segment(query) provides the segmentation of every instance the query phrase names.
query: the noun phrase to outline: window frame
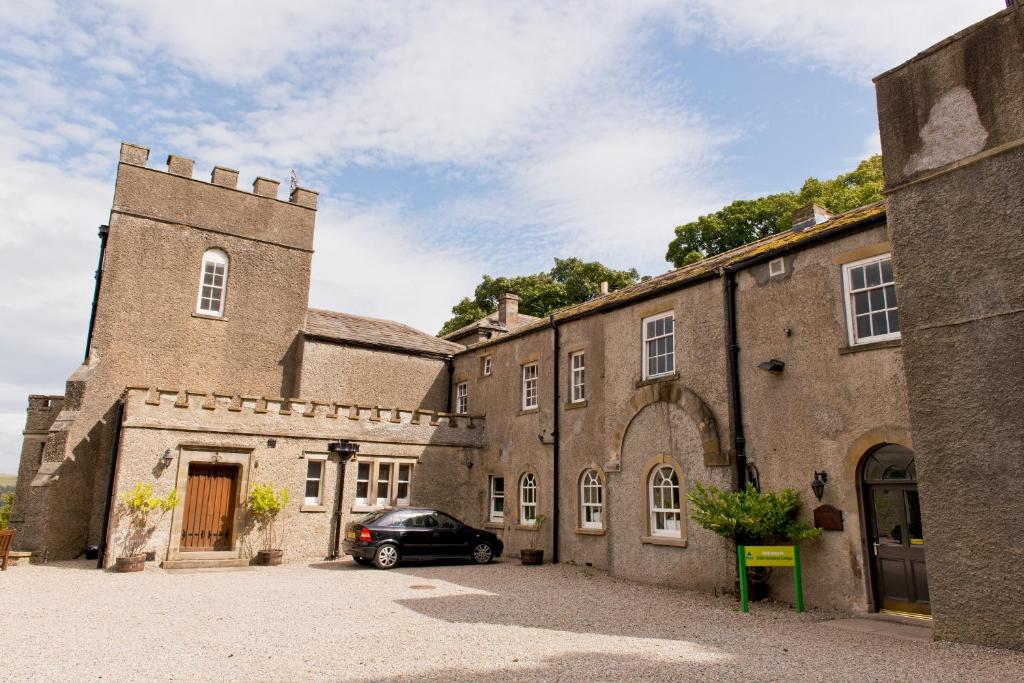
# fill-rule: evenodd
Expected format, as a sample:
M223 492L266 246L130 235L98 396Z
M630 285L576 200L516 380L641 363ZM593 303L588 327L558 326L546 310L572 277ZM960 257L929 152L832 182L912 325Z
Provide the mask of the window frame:
M894 273L892 282L880 282L878 286L860 288L855 291L852 286L852 271L857 268L862 268L876 262L881 263L889 260L891 267L892 257L891 251L842 264L842 285L843 299L847 328L847 340L850 347L885 341L901 339L902 335L900 331L870 336L862 338L858 337L856 330L856 307L854 303L854 295L861 292L870 292L875 289L883 289L891 284L895 289L895 277ZM895 309L902 329L902 321L898 307L898 293L896 293L896 307L882 309L886 314L886 322L888 327L888 312Z
M589 530L601 530L605 528L604 505L604 481L599 471L594 468L587 468L581 474L579 481L579 528ZM587 502L586 493L588 489L597 489L597 502ZM598 521L588 521L587 509L596 509Z
M207 317L224 318L226 310L226 301L228 289L228 281L230 266L230 258L224 250L217 248L212 248L205 251L202 256L199 277L199 283L196 302L195 315ZM206 285L207 264L223 266L222 284L218 286L212 283ZM205 287L211 288L211 293L215 290L219 291L219 307L215 309L202 307L204 298L213 301L213 297L203 297ZM216 277L216 268L212 274Z
M493 368L492 365L492 357L489 355L482 357L481 362L481 376L488 377L492 375Z
M570 403L577 404L586 402L586 378L585 351L576 351L571 353L569 358L570 378ZM576 365L576 359L580 360L579 368Z
M535 526L539 511L539 486L536 473L529 471L525 471L520 475L517 489L518 493L519 511L519 524L522 526ZM526 491L532 491L532 501L526 501ZM527 510L532 508L532 517L527 517ZM531 486L526 486L529 480Z
M539 363L535 361L531 362L525 363L521 366L521 410L526 411L538 410L539 406ZM532 382L532 404L528 402L531 396L529 390L529 382ZM533 377L527 377L527 370L533 368Z
M505 501L506 499L504 475L489 475L488 480L488 521L491 523L504 523ZM501 492L495 491L495 484L497 480L501 480ZM499 499L502 501L501 510L496 510L494 502Z
M356 490L352 507L353 511L364 512L385 509L399 509L411 506L412 475L415 469L416 461L411 459L388 457L359 457L356 461ZM386 499L378 496L381 484L387 483ZM359 497L359 491L361 485L365 486L366 497ZM406 497L398 498L404 484L406 488ZM360 475L360 469L366 466L365 478ZM406 473L407 478L403 478L403 468L407 468Z
M676 459L666 454L661 454L650 459L642 466L641 493L644 518L640 542L647 544L681 547L687 547L687 494L686 481L682 467ZM653 483L658 472L667 468L674 472L678 489L676 501L678 505L678 530L657 530L656 512L677 512L672 508L654 508Z
M675 311L671 310L643 318L641 323L642 333L642 379L645 380L671 376L676 372L675 323ZM670 351L672 360L671 368L661 373L650 374L649 370L650 358L648 354L649 342L671 337ZM672 319L667 334L654 337L648 337L648 324L666 318Z
M468 414L468 382L461 382L456 385L456 395L455 410L456 414Z
M769 277L772 278L785 275L786 271L785 258L780 256L769 261L768 263ZM777 264L779 268L775 268Z
M324 483L326 472L326 456L307 454L305 455L307 470L305 479L303 505L310 506L323 506ZM317 482L317 497L312 497L307 495L309 481L315 481L309 475L309 465L315 462L319 464L319 475L315 480Z

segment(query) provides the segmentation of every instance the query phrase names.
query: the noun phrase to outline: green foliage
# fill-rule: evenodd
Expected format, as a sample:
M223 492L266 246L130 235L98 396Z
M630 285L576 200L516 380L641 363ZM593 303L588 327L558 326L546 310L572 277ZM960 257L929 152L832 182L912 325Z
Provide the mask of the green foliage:
M0 531L9 528L10 518L14 502L14 493L10 492L3 494L2 499L3 503L0 506Z
M636 270L614 270L598 262L585 262L578 258L555 259L554 267L548 271L529 275L510 277L492 277L486 274L475 290L473 298L465 297L452 308L453 317L446 322L438 335L444 335L496 312L500 295L507 293L513 293L520 297L519 312L538 317L545 316L556 310L585 301L599 292L601 281L608 281L610 291L638 283L641 278Z
M276 521L278 516L287 505L290 499L288 490L282 487L276 494L271 484L257 484L253 485L249 500L249 512L262 530L265 551L275 549L276 533Z
M160 518L175 507L179 501L176 490L172 490L165 498L160 498L155 495L151 484L137 483L133 489L121 493L120 516L127 521L121 532L121 557L131 557L141 554L145 545L153 533Z
M799 191L774 194L751 200L738 200L712 214L701 216L697 220L675 228L676 237L669 243L666 258L678 268L790 228L793 211L815 202L833 213L841 213L882 199L881 191L883 186L882 159L880 155L873 155L859 164L855 170L824 181L814 178L807 179Z
M744 491L723 491L712 485L705 486L697 481L687 497L691 504L692 518L703 527L731 540L738 545L765 545L791 543L817 538L821 533L820 529L810 527L797 519L800 503L796 492L789 488L779 492L760 492L749 482Z
M534 550L538 548L541 532L547 521L547 516L543 514L538 514L535 519L531 531L531 535L530 548Z

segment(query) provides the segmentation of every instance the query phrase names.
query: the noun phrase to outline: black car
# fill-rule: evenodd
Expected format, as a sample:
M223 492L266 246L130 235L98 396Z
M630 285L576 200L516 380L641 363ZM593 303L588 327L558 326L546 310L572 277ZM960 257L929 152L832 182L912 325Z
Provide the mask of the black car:
M347 525L343 546L345 554L352 556L357 563L367 565L372 564L380 569L390 569L403 560L430 560L460 558L470 559L479 564L486 564L503 553L503 543L495 534L468 526L439 510L420 508L374 512L356 522Z

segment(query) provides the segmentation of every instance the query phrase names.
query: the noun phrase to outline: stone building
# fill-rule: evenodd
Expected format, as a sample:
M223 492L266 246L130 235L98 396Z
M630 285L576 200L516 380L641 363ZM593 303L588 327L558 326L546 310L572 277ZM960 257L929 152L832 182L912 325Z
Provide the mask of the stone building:
M283 516L284 550L293 561L329 558L338 525L381 506L429 505L500 534L510 555L534 541L536 517L550 518L539 539L549 558L602 568L616 576L701 590L733 589L735 557L729 544L689 520L685 494L696 481L730 489L751 482L768 491L794 487L803 499L803 517L827 529L803 549L807 604L856 611L935 612L939 636L1020 647L1021 619L1003 608L1000 625L985 633L979 612L963 596L993 604L1020 564L1005 560L991 590L963 593L953 535L976 520L987 530L977 552L997 564L995 543L1019 528L1021 495L983 512L971 503L996 473L985 458L949 457L943 450L978 432L943 429L992 398L971 382L937 383L936 358L951 358L962 373L992 371L1003 396L1020 395L1020 233L1018 145L1023 71L1011 59L1024 40L1021 10L1007 10L879 79L879 98L890 200L834 216L813 205L794 215L793 229L540 318L519 314L516 296L503 297L497 313L439 339L399 323L307 308L317 194L299 187L281 202L276 181L258 177L251 193L236 189L237 172L216 166L209 183L192 178L192 161L171 155L166 172L147 167L148 149L123 144L108 229L101 231L101 265L86 360L69 378L64 397L31 396L14 513L18 547L52 559L78 556L88 544L102 546L109 567L121 533L116 494L144 481L162 495L176 489L184 503L162 519L149 547L165 567L246 563L254 550L245 501L254 482L297 491ZM973 214L991 229L984 243L988 272L947 264L963 218ZM973 96L982 133L972 151L933 146L929 137L941 124L974 126L968 101L979 81L999 96ZM937 279L990 273L962 291L991 293L932 302ZM187 514L214 490L225 494L223 516L205 522ZM360 445L357 457L343 466L327 446L344 438ZM1020 448L1020 430L991 427L992 445ZM932 341L933 320L956 326L956 342ZM942 184L986 184L984 203ZM788 576L773 578L774 595L791 598ZM918 227L922 217L938 228L935 238ZM824 485L820 503L811 492L814 480ZM923 438L931 460L916 459ZM997 355L983 362L980 342ZM1021 477L998 472L1013 488ZM1002 332L971 327L1006 324Z

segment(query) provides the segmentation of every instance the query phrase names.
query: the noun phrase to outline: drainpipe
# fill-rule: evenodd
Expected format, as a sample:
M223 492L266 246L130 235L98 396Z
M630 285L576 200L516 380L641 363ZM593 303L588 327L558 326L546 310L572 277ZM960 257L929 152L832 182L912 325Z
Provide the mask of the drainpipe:
M87 336L87 345L86 345L84 362L87 363L89 359L93 334L97 312L97 307L100 291L104 266L105 253L109 232L109 225L100 225L98 234L100 239L100 250L97 269L95 275L95 284Z
M448 383L448 387L446 402L446 412L451 414L452 410L453 375L454 373L454 359L451 355L445 358L447 367Z
M559 474L560 440L559 422L560 412L560 397L559 388L560 366L560 333L554 314L550 314L549 320L553 333L553 381L552 385L553 397L553 429L552 433L553 447L553 455L552 470L553 474L552 535L552 564L558 563L559 531L559 503L560 497Z
M347 462L344 456L340 456L338 463L338 486L335 500L336 503L334 515L335 519L333 545L333 551L329 558L331 561L339 559L340 555L340 546L342 519L344 484L344 477Z
M120 438L124 413L124 402L122 401L118 404L111 450L111 462L109 473L107 491L104 505L102 529L102 536L98 550L97 563L97 569L103 569L109 531L110 514L113 501L115 481L119 457ZM97 292L99 278L97 276Z
M735 271L728 269L722 269L721 273L724 279L727 322L727 340L730 404L732 416L737 480L737 490L744 490L747 480L747 467L739 375L739 348L737 335L736 302L736 286Z

